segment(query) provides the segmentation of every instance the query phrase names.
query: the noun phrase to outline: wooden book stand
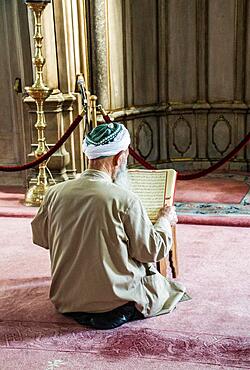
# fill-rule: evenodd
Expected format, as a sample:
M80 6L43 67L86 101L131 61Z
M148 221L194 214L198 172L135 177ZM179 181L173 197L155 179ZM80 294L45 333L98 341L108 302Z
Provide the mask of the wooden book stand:
M172 247L169 253L169 256L164 258L158 262L157 263L157 268L160 273L164 276L167 277L168 271L168 266L169 264L172 273L172 277L175 278L178 276L179 272L178 264L177 249L176 230L176 226L172 226L172 228L173 242Z

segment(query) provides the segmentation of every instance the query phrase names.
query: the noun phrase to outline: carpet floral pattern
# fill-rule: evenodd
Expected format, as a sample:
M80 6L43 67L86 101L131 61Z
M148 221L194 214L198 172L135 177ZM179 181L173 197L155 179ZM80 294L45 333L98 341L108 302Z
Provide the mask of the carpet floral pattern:
M118 360L128 357L138 358L157 359L163 361L171 361L201 363L234 367L240 364L241 368L249 369L250 363L247 359L249 355L249 338L245 337L237 337L207 334L176 332L133 327L133 325L127 325L117 330L105 331L97 331L91 330L74 325L45 324L21 322L16 323L10 322L8 327L0 323L0 348L31 350L64 351L78 353L89 353L97 355L103 359L112 358ZM61 364L59 359L58 366Z

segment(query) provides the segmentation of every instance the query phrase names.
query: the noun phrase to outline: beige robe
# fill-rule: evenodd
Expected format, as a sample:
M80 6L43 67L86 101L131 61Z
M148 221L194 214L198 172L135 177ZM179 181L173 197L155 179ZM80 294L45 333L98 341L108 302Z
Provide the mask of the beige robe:
M113 183L109 175L103 172L94 170L86 170L79 178L58 184L50 188L46 194L44 201L32 223L33 242L49 250L51 262L52 280L50 292L50 297L55 306L61 313L72 312L102 312L109 311L130 301L134 301L138 310L146 317L166 312L170 312L183 297L185 289L181 284L164 278L150 263L158 261L167 255L171 247L172 240L171 227L165 218L160 219L153 227L138 197L133 193Z

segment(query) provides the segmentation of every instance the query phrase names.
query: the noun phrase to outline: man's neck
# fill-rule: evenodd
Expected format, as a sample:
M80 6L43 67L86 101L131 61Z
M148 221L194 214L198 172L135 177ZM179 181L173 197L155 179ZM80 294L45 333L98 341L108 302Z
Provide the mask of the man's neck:
M114 170L111 164L109 161L101 160L90 160L89 163L88 169L101 171L107 174L112 178L113 178L113 174Z

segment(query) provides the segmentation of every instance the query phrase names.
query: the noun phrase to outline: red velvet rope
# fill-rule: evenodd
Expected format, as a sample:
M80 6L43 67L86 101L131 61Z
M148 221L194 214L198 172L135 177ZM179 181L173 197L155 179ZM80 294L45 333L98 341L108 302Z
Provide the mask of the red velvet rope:
M177 173L177 176L178 180L189 180L199 178L204 176L214 171L223 165L228 161L234 157L250 140L250 131L239 144L229 153L223 158L213 165L208 168L194 173L186 174ZM135 160L139 162L141 165L147 169L154 170L158 169L157 168L153 166L142 158L138 153L136 153L134 149L130 146L129 148L129 152ZM107 124L108 123L112 122L109 116L107 115L103 115L104 120Z
M48 159L51 155L57 151L68 138L84 117L82 115L78 115L76 118L56 144L46 152L46 153L35 160L20 166L0 166L0 171L9 172L13 172L26 170L36 166Z
M250 140L250 131L239 144L229 153L223 158L213 165L206 169L193 173L184 174L182 173L177 173L177 179L180 180L190 180L199 178L204 176L214 171L223 165L228 161L234 157ZM143 166L148 169L155 169L157 168L151 165L151 164L147 162L136 153L134 149L130 146L129 149L129 153Z
M36 166L48 159L53 153L55 153L68 138L84 117L82 115L78 115L68 129L55 145L50 149L43 155L37 159L23 165L17 166L0 166L0 171L9 172L13 172L26 170ZM195 173L185 174L181 174L179 172L177 176L179 180L189 180L198 178L206 175L214 171L220 167L236 155L250 140L250 131L241 142L229 153L223 158L213 165L206 169L199 171ZM130 155L144 167L151 170L158 169L146 161L130 146L129 151ZM104 120L107 124L112 122L108 115L103 115Z
M199 171L195 173L185 174L177 174L177 178L180 180L189 180L199 178L204 176L214 171L223 165L228 161L234 157L245 145L247 145L250 140L250 131L239 144L229 153L223 158L213 165L206 169Z

